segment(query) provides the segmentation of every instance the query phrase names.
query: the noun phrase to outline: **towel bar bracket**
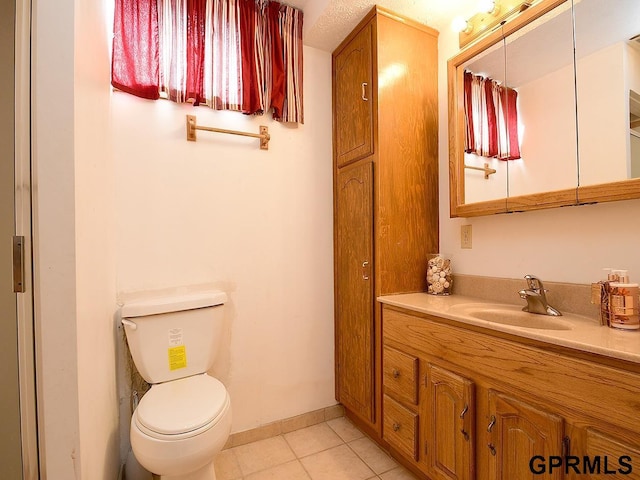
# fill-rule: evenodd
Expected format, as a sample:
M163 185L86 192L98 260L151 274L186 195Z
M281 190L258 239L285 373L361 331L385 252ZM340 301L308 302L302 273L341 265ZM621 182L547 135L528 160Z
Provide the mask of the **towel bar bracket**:
M186 118L187 141L196 141L196 130L200 130L221 133L244 136L260 139L260 149L268 150L268 144L270 140L270 137L267 126L260 126L259 134L238 131L218 128L201 126L197 125L196 119L196 115L187 115Z

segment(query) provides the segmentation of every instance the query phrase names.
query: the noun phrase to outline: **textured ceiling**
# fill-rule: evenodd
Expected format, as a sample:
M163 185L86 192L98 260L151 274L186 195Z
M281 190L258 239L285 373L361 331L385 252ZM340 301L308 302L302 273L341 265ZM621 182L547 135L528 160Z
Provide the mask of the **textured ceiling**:
M451 20L456 16L471 17L479 0L308 0L287 0L283 2L302 9L305 13L305 44L317 48L328 51L333 51L375 4L428 25L439 31L450 27Z

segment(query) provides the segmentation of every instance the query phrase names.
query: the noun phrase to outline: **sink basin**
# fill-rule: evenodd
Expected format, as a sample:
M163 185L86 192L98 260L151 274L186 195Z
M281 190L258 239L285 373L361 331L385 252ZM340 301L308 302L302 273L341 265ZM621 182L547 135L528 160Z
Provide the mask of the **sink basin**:
M522 307L502 304L493 304L473 303L471 304L461 304L453 306L449 309L449 313L473 318L499 324L534 329L557 330L571 330L573 325L559 317L540 315L522 311Z

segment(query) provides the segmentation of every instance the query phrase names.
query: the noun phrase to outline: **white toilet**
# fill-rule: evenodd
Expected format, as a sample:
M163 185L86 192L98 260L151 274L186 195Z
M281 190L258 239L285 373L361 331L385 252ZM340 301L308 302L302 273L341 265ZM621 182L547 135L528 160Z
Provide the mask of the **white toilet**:
M220 338L226 293L217 291L207 291L127 303L121 307L121 315L133 361L142 377L152 386L143 397L132 415L130 431L132 449L136 458L141 465L164 480L216 480L213 457L222 449L228 438L231 426L231 408L228 392L222 383L206 373L213 363Z

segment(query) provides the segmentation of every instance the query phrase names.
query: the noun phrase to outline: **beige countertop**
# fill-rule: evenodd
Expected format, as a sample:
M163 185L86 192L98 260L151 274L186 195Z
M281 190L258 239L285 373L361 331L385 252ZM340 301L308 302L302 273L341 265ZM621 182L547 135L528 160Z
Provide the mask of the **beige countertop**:
M506 333L517 336L636 363L640 363L640 330L619 330L600 325L598 321L582 316L564 312L562 317L553 317L520 312L523 305L501 304L479 298L458 295L444 296L436 296L423 293L390 295L377 297L381 303L444 318L466 324ZM509 316L510 312L522 323L526 323L529 318L532 324L543 322L550 328L537 328L493 322L485 319L478 318L478 311L486 318L491 318L492 311L504 316Z

